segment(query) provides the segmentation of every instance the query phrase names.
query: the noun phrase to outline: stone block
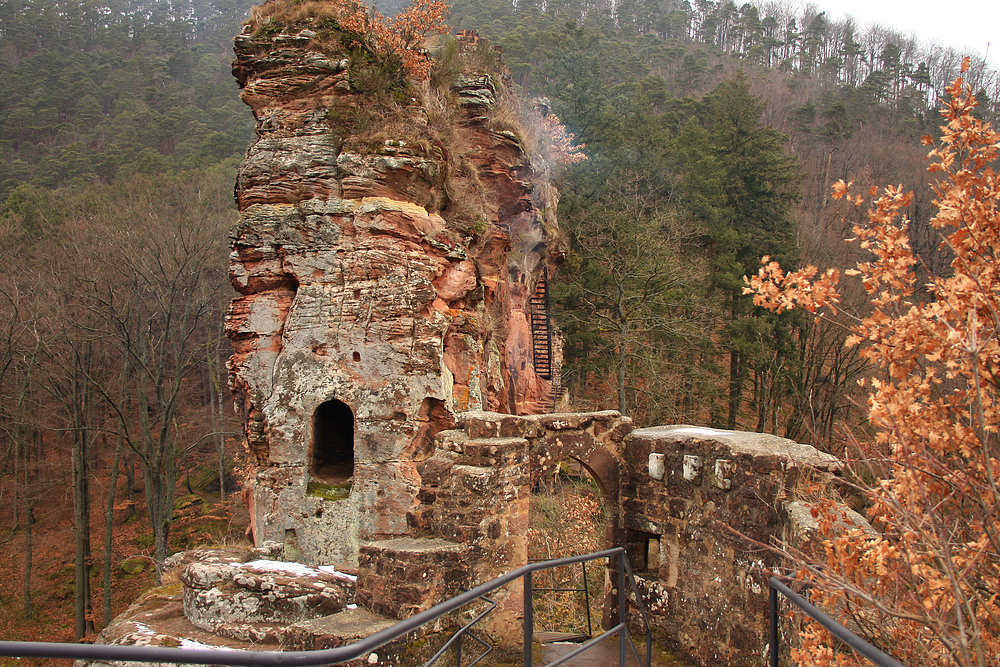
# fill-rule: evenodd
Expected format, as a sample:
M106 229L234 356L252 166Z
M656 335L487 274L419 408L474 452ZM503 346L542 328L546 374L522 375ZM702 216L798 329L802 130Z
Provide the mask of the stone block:
M258 560L245 563L190 563L182 573L184 614L194 627L245 641L272 641L276 638L274 627L334 613L343 609L354 588L354 577L327 567L315 568L298 563Z
M470 438L528 438L537 437L541 432L537 416L521 416L482 411L470 411L458 415L457 420L458 425L465 430Z
M358 604L378 614L393 618L404 618L455 595L468 583L467 547L440 539L422 538L402 538L364 544L361 549L357 600Z

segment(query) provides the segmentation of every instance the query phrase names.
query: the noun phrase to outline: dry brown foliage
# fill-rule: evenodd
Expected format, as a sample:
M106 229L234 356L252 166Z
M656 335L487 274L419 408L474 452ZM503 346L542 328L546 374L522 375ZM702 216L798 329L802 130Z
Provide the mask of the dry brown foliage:
M817 507L826 554L817 561L786 549L785 554L798 557L799 577L813 585L812 597L819 605L846 618L896 658L910 665L1000 665L1000 466L998 455L1000 340L1000 264L996 253L1000 245L1000 184L995 168L1000 147L1000 134L973 116L976 100L960 77L948 89L941 139L930 153L930 171L941 175L934 188L938 212L932 223L955 258L947 272L918 287L914 271L920 263L908 240L906 208L911 196L897 188L872 189L867 223L854 226L855 240L873 256L846 273L860 277L873 306L870 315L853 321L848 344L858 346L876 372L867 385L870 421L877 433L867 462L882 478L864 491L871 503L870 516L878 536L855 530L837 536L834 529L838 515L831 502ZM766 257L759 275L748 281L756 303L777 310L800 306L820 316L837 311L839 274L833 269L818 277L814 266L787 275ZM794 657L801 665L865 665L814 623L807 623ZM842 181L834 187L834 195L861 205L867 200Z
M397 58L410 77L416 80L425 80L429 75L431 64L426 52L420 47L426 35L446 33L449 29L443 20L448 7L443 0L413 0L395 18L390 18L356 0L270 0L252 9L250 24L258 28L299 24L309 20L316 21L331 20L344 32L352 34L371 52L382 57Z

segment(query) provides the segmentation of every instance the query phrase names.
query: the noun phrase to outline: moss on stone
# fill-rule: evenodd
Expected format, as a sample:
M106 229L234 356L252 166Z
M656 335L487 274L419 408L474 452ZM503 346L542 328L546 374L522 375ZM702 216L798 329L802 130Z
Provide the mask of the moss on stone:
M308 483L307 488L307 495L324 499L330 501L337 501L345 499L349 496L352 486L350 482L331 484L321 482L313 480Z
M176 498L174 505L175 511L180 511L198 503L203 503L204 501L201 497L195 494L186 494Z
M149 562L143 558L127 558L119 564L120 569L129 577L133 577L140 574L145 571Z

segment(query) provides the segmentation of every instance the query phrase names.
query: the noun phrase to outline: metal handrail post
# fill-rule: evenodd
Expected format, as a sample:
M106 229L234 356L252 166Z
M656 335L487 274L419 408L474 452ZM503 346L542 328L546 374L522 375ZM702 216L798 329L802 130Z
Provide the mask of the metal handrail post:
M769 667L779 667L778 656L778 591L769 581L769 633L768 637L769 645Z
M580 563L581 564L583 575L583 589L585 600L587 619L588 636L592 637L593 635L591 613L589 595L589 584L587 576L586 561Z
M532 667L533 618L532 583L532 572L529 571L524 574L523 595L523 614L524 618L523 625L523 662L525 667Z
M627 613L625 593L625 554L623 550L617 557L618 601L618 611L619 623L625 630L619 633L619 667L625 667L626 663L626 647L625 642L627 634Z

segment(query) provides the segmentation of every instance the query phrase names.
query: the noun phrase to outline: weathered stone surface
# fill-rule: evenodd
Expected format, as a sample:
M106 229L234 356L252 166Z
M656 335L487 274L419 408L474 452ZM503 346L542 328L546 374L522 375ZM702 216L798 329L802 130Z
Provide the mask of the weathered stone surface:
M766 640L767 578L780 566L777 556L760 547L782 539L804 548L810 538L811 513L798 501L800 483L812 477L829 480L841 468L838 459L808 446L767 434L747 433L681 425L638 429L625 438L621 507L625 532L620 537L641 575L644 599L652 612L654 629L663 641L687 652L701 664L760 665ZM845 508L846 515L864 520Z
M279 627L303 620L332 614L342 610L353 593L354 579L329 567L312 568L298 563L259 560L246 563L192 563L185 568L181 576L184 587L184 612L187 619L196 627L224 636L246 641L277 641Z
M540 432L536 421L529 418L493 412L477 411L468 411L458 416L457 423L473 438L522 437L535 436Z
M279 649L275 643L250 643L209 633L193 626L184 616L180 586L155 589L141 596L99 633L95 643L106 644L211 650L228 649L265 651ZM141 663L124 661L110 663L115 667L142 667L149 665L164 667L174 663ZM108 667L109 663L98 661L76 661L74 667ZM208 556L207 550L200 550L202 556Z
M784 468L807 467L827 471L839 470L843 466L838 459L811 446L770 434L733 431L686 425L673 425L640 429L633 431L632 438L674 443L697 443L710 442L729 450L735 455L749 455L766 467L770 464L765 461L776 457Z
M274 543L268 543L256 548L239 546L208 548L197 549L179 552L172 555L165 559L162 568L163 573L182 570L191 564L217 565L222 564L241 563L273 556L278 545Z
M360 607L356 607L335 614L298 622L283 628L280 634L282 644L290 650L318 650L341 647L370 636L393 625L395 620L376 615ZM385 653L381 648L378 652Z
M784 509L787 515L787 521L785 522L783 539L786 543L793 544L799 549L819 559L825 556L822 542L824 538L820 532L818 516L813 516L814 503L798 500L784 503ZM876 532L869 522L859 513L845 506L835 506L833 531L839 533L855 530L875 536Z
M351 135L370 101L351 87L351 60L332 52L319 35L325 27L306 21L288 33L246 31L236 39L234 73L257 120L258 137L241 166L235 190L241 216L231 231L231 277L240 296L234 300L225 322L234 352L230 361L231 385L257 467L249 493L254 539L293 545L305 562L357 564L361 542L411 535L408 518L419 504L421 481L413 464L432 455L434 434L453 426L455 411L487 408L520 414L543 410L551 386L533 370L528 300L541 271L561 253L549 249L558 232L553 217L557 194L533 168L516 134L491 130L485 121L506 82L489 74L466 72L456 80L458 124L435 129L420 98L396 107L363 136ZM317 416L334 400L351 413L332 427ZM328 433L340 428L350 444L323 454ZM315 481L345 485L338 497L309 492ZM477 452L471 460L488 460L488 452ZM441 136L454 137L454 145L444 145Z
M468 586L470 575L468 546L439 539L413 538L401 538L361 545L359 582L357 599L359 604L383 616L400 619L411 616L457 594Z

